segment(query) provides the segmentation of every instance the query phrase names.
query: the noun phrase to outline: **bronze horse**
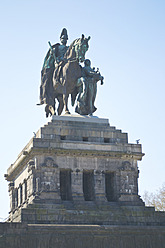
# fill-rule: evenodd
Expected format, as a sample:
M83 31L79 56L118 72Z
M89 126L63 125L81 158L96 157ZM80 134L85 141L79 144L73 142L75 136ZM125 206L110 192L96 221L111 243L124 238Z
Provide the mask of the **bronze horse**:
M85 54L89 47L88 42L90 40L90 36L86 39L83 34L82 37L72 42L64 56L64 61L61 61L59 65L55 68L53 76L54 100L56 98L59 102L58 111L58 115L62 114L63 108L65 109L65 113L70 114L68 107L68 100L69 94L71 94L72 100L72 105L76 97L75 92L78 93L75 89L78 88L77 81L79 80L77 79L81 77L81 67L78 62L83 62L85 59ZM47 106L47 110L51 115L55 113L55 105L53 106Z

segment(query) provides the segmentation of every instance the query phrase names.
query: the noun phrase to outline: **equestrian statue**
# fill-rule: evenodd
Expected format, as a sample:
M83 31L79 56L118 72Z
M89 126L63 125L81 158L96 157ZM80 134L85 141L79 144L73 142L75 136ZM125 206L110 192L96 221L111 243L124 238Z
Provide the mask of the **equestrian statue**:
M49 49L45 57L43 65L41 72L40 100L39 105L45 104L46 117L56 114L56 109L55 104L57 99L58 103L58 107L57 112L60 116L64 108L65 114L70 114L68 107L68 98L71 93L71 101L73 106L77 97L77 105L75 111L80 114L87 114L91 115L97 109L94 107L91 108L87 106L85 112L80 110L82 105L84 109L84 104L91 105L89 100L81 104L84 98L82 93L83 89L87 84L91 84L90 81L85 79L83 81L84 70L80 64L85 61L85 55L89 47L88 42L90 39L90 35L87 39L82 33L82 37L77 39L72 42L70 46L66 46L68 38L67 30L64 28L61 33L60 38L61 44L57 43L53 45L49 42ZM91 82L94 84L100 80L103 82L103 77L95 71L95 75L91 75L96 79ZM90 90L90 94L87 94L87 86L85 95L91 95L91 88L95 91L93 94L95 96L91 98L93 106L96 93L96 85L94 87L88 87Z

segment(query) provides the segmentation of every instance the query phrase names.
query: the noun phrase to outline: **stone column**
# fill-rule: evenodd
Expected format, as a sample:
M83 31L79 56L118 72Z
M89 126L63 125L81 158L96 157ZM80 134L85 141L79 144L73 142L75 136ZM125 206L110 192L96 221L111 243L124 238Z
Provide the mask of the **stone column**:
M56 202L61 201L60 190L60 171L58 167L57 169L56 167L54 176L55 186L55 193L54 198L58 201Z
M96 201L107 201L106 197L105 196L105 175L102 171L96 170L94 172L95 191L95 197Z
M18 188L15 188L14 190L14 194L15 204L15 208L19 207L18 206Z
M41 186L40 183L41 185L40 179L38 176L36 179L36 193L40 193L41 187Z
M36 190L36 183L35 178L36 180L34 173L33 175L33 170L30 170L29 175L27 179L27 193L28 203L33 202L31 201L35 198L34 197Z
M36 189L35 174L34 169L35 171L35 168L34 161L32 160L28 162L28 171L29 175L27 181L27 197L29 197L34 194L34 193Z
M73 201L84 201L83 186L83 171L81 171L77 169L76 171L72 171L71 174L72 191L72 195Z
M13 211L15 208L15 195L14 186L14 182L10 182L9 185L9 191L8 189L10 200L10 211Z

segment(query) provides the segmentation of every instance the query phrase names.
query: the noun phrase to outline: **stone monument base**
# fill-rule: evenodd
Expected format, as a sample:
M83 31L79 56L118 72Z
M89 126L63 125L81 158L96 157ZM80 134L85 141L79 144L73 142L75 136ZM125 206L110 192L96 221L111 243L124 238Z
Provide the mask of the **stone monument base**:
M0 223L0 248L55 248L89 248L87 247L96 248L165 248L165 227L145 226L113 226L107 225L103 226L99 225L59 225L51 224L53 225L35 224L11 223Z
M0 223L0 247L17 248L44 248L65 247L86 248L90 247L137 248L161 248L165 247L165 212L155 212L154 208L150 207L146 207L138 194L138 180L139 172L137 163L141 160L143 156L141 144L132 144L128 143L128 134L109 125L109 120L95 117L72 115L66 115L62 116L53 116L52 121L40 128L36 134L25 147L19 155L15 163L10 166L7 171L6 178L9 182L10 208L11 208L8 223Z
M36 199L32 204L29 204L27 208L22 208L15 211L13 215L13 219L8 220L14 222L20 222L38 224L71 224L106 225L127 225L148 226L152 225L157 226L165 225L165 212L155 212L155 209L152 207L138 206L128 206L120 205L120 203L106 202L95 202L91 201L83 202L64 201L59 203L47 202L39 200L38 204Z

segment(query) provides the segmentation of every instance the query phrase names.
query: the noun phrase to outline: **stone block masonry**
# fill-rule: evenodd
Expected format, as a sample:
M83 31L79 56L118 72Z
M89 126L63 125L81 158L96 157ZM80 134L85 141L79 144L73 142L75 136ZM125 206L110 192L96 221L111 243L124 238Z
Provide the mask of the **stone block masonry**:
M165 227L140 227L132 226L134 227L125 226L124 228L120 226L111 226L89 225L43 225L16 223L0 223L0 248L55 248L86 248L90 247L97 248L165 248Z
M62 247L107 247L124 248L122 247L144 248L165 247L165 212L155 212L154 208L150 207L146 207L138 194L138 180L139 174L138 163L143 156L141 144L132 144L128 143L128 134L109 125L109 121L106 119L73 115L65 115L63 116L53 116L51 122L40 128L36 134L29 142L21 152L15 162L9 167L5 176L9 184L10 210L8 222L0 224L0 247L18 248L21 247L41 248Z
M114 222L114 218L110 220L104 208L109 211L112 205L117 205L117 210L119 206L125 205L134 206L144 206L144 204L138 195L138 174L137 161L142 159L143 155L140 144L129 144L127 134L110 126L108 120L99 118L72 116L53 116L52 121L43 127L37 132L36 137L31 139L27 145L19 155L15 163L9 167L6 178L9 182L10 201L11 209L9 221L25 221L31 223L39 222L50 223L109 223ZM42 214L41 208L48 209L46 214Z

